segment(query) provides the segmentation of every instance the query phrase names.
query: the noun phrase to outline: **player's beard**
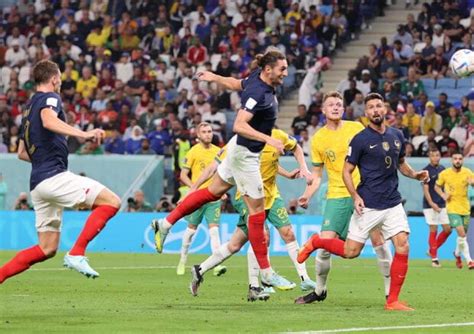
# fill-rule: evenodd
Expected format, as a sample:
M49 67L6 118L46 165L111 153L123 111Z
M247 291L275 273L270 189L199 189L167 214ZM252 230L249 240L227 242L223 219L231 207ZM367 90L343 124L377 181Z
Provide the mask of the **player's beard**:
M453 166L456 170L460 170L462 167L462 163L454 163Z
M377 118L373 117L370 120L371 123L375 125L380 126L383 122L383 117L379 116Z

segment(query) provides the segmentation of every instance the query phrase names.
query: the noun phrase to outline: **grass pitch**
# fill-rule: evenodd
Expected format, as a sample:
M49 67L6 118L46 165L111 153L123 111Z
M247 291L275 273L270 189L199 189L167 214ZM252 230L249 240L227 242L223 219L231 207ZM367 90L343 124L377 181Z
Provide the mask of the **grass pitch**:
M0 332L15 333L42 332L48 333L83 332L92 333L157 332L249 332L253 333L299 331L319 331L337 329L465 323L474 321L474 271L459 270L454 267L454 261L442 261L443 268L438 269L430 268L430 261L410 261L409 273L401 298L417 309L410 313L387 312L383 310L384 301L383 284L374 260L351 260L333 259L333 269L330 276L328 297L324 302L307 305L293 305L294 298L302 294L298 286L294 291L274 293L268 302L247 303L247 280L246 257L237 256L227 261L228 271L223 277L214 277L210 271L206 276L198 297L192 297L187 289L190 280L189 267L185 276L176 276L175 269L179 257L175 255L141 254L109 254L89 253L90 263L102 276L97 280L87 279L76 272L61 268L63 254L59 254L56 258L35 266L28 271L0 285ZM464 327L418 328L383 330L384 333L472 333L474 329L473 325ZM279 273L297 282L297 275L288 257L273 257L271 261ZM15 253L3 251L0 255L0 263L4 263ZM188 264L201 262L206 256L191 255ZM308 272L314 278L314 259L308 262Z

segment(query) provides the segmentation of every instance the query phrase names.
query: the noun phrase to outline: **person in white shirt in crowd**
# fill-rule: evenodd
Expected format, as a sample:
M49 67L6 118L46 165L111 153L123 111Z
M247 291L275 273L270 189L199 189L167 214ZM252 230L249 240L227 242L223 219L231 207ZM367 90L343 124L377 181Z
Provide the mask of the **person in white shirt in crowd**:
M359 93L358 92L355 96L354 100L351 102L350 107L352 108L353 112L353 116L354 120L358 120L361 117L365 115L365 109L364 98L363 94Z
M463 149L466 144L466 143L472 136L472 135L469 130L469 118L464 113L461 117L461 121L451 130L449 137L450 137L456 140L459 146L459 147Z
M219 137L219 141L222 142L225 140L226 121L226 117L224 113L218 110L217 106L213 105L212 104L210 113L202 114L202 121L211 124L212 130L213 128L213 133Z
M266 10L264 15L265 21L265 26L271 28L273 32L274 31L278 29L280 21L282 20L282 15L281 11L277 8L276 8L273 0L269 0L268 2L267 0L267 10Z
M350 83L351 81L356 79L356 71L354 70L350 70L349 69L347 78L340 81L337 86L336 89L336 90L342 94L344 93L344 91L350 88Z
M442 26L439 24L435 24L434 26L432 38L432 43L433 47L443 46L444 44L445 35Z
M125 52L121 55L119 62L115 63L116 71L116 75L117 79L125 83L132 79L133 75L133 65L130 61L130 57L129 53Z
M372 81L370 75L370 70L368 69L363 69L361 73L361 80L357 80L356 88L360 90L362 92L363 96L365 96L369 93L371 89L371 85Z
M413 38L409 32L407 32L403 24L400 24L397 29L397 33L392 37L392 43L393 43L397 40L399 40L403 43L401 44L412 46L413 44Z

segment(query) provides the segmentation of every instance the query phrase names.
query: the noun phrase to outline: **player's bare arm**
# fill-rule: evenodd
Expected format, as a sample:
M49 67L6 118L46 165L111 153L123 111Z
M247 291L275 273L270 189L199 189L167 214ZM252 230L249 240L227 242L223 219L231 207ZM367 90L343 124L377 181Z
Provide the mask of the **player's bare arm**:
M300 169L295 169L291 171L288 171L280 165L278 165L278 174L286 178L290 179L294 179L298 178L300 173Z
M319 188L321 183L323 170L323 165L318 165L320 166L315 166L313 167L312 176L312 183L308 185L305 189L304 193L300 196L298 200L298 204L303 208L307 209L310 200L314 194Z
M26 150L26 148L23 140L21 138L19 141L18 150L17 154L19 159L27 162L31 162L30 158Z
M193 185L191 182L190 188L190 192L196 190L216 173L218 165L218 161L214 161L204 169L199 177Z
M67 136L71 136L84 139L91 139L96 141L100 144L102 140L105 136L105 131L101 129L94 129L86 132L73 127L64 122L57 117L57 113L53 110L49 108L45 108L41 110L41 120L44 127L49 130L56 133Z
M354 207L356 212L360 215L362 214L362 210L365 206L363 199L361 198L357 192L353 181L352 174L354 171L356 166L346 161L344 165L343 172L343 181L346 187L354 201Z
M443 191L443 189L436 184L435 183L435 187L434 188L437 193L446 201L448 201L450 197L450 194L448 193Z
M401 160L400 158L399 168L398 168L401 173L405 176L414 179L418 180L424 183L430 182L429 181L429 175L428 171L424 170L418 171L413 170L411 167L403 157Z
M429 189L429 185L426 183L424 183L423 186L423 192L426 199L426 200L433 210L434 210L439 213L440 211L441 213L441 208L435 203L433 201L430 194Z
M253 116L253 114L245 110L240 109L234 122L233 131L237 134L246 138L257 141L263 142L277 149L281 154L285 154L283 143L279 140L273 138L263 133L252 128L249 123Z
M188 168L182 168L180 174L180 181L185 185L189 187L192 187L193 184L190 178L189 177L190 169Z
M225 77L221 76L209 71L204 71L196 73L196 76L200 81L213 82L217 83L221 85L230 90L237 91L238 91L242 90L241 79L237 79L232 77Z
M301 177L305 178L308 185L310 185L313 181L313 177L309 170L307 166L306 161L303 150L300 145L297 144L294 148L293 151L294 156L298 163L300 168L300 174L299 172L300 177Z

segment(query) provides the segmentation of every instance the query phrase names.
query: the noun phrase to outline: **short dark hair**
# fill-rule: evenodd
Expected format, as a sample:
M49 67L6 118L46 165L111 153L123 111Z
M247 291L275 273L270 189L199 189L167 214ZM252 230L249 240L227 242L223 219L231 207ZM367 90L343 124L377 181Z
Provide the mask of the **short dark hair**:
M255 65L263 69L264 67L268 65L272 68L274 67L278 60L286 60L286 56L284 54L277 50L270 50L266 52L264 53L266 54L258 54L256 55L254 60L251 64L250 68L255 68Z
M461 152L460 151L456 149L456 150L451 153L451 157L453 157L455 155L459 155L463 156Z
M50 79L56 75L58 75L60 72L58 65L56 63L49 60L44 60L40 61L34 66L33 71L33 78L35 83L38 84L43 84L49 82Z
M378 93L370 93L365 97L364 102L364 104L367 104L369 101L377 99L382 101L385 102L385 100L383 96Z
M440 153L439 149L436 147L430 147L429 151L429 155L431 153Z

